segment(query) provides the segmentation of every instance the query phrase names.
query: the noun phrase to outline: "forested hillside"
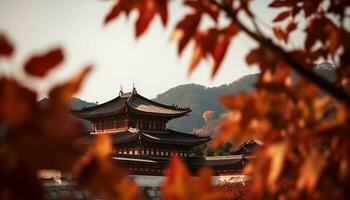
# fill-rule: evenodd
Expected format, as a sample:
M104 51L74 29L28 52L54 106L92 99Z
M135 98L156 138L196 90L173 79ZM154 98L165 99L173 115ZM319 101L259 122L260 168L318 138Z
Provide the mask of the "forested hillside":
M205 123L202 117L203 111L211 110L215 112L214 118L219 118L221 114L225 113L225 109L218 101L218 97L222 95L246 91L252 90L258 74L252 74L244 76L228 85L222 85L218 87L214 87L210 88L200 85L196 84L191 84L181 85L170 89L163 93L158 95L154 100L165 104L173 104L181 106L190 106L192 112L187 116L177 119L171 121L168 128L174 128L177 130L190 133L195 128L202 127ZM317 73L327 78L327 79L334 80L335 75L334 73L334 69L326 63L323 63L316 69Z

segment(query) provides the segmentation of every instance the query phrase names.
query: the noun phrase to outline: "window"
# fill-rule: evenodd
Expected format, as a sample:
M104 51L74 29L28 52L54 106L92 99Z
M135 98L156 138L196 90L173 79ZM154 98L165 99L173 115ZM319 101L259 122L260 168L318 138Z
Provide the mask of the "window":
M118 128L122 128L125 127L125 121L120 119L118 120L117 121L117 126Z
M115 120L113 119L109 119L104 122L106 122L105 125L106 123L105 129L111 129L115 128Z
M96 129L97 131L101 131L102 129L102 121L97 121L96 124Z

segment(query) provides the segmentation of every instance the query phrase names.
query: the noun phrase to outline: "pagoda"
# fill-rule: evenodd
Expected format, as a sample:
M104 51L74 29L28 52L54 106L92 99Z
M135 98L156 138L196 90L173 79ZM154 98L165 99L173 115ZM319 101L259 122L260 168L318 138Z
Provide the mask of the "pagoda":
M164 105L146 98L137 93L134 87L132 92L125 93L121 90L116 98L102 104L74 111L74 114L78 117L90 121L92 125L90 137L92 137L96 134L111 134L113 142L116 147L116 152L115 159L123 160L127 157L132 158L153 157L162 160L167 160L172 156L177 156L185 158L189 156L190 149L197 145L202 144L210 140L210 137L202 137L192 134L184 133L173 130L167 128L167 124L170 120L184 116L191 112L190 107L183 107Z

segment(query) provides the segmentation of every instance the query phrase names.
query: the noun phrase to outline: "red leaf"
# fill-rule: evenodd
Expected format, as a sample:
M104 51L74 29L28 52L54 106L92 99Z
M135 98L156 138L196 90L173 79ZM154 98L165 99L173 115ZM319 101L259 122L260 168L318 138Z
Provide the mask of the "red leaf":
M186 5L193 8L195 13L205 13L209 15L216 23L219 15L219 10L217 6L210 1L208 0L202 0L200 1L185 1L185 5Z
M35 76L41 77L45 76L48 72L50 70L55 67L63 61L64 57L62 49L58 48L56 48L44 54L34 56L27 60L25 65L24 68L27 73L32 75Z
M222 36L224 37L220 38L216 45L214 49L213 56L215 62L213 68L212 67L212 72L211 77L213 78L217 72L223 59L225 55L231 39L230 37Z
M0 33L0 57L10 57L12 54L14 50L14 47L13 46L6 37L5 35Z
M248 55L246 57L246 61L248 65L251 65L257 63L260 56L259 53L260 55L261 51L258 47L258 49L254 49L250 51Z
M173 33L173 36L178 35L179 43L178 50L178 54L182 54L181 53L186 46L190 40L194 35L196 32L197 27L199 24L201 17L201 15L197 13L193 13L195 14L189 14L187 15L177 24L175 29Z
M275 0L275 1L268 5L268 6L273 8L286 7L290 5L290 2L288 1L279 0Z
M283 40L281 41L287 42L288 38L288 35L279 27L274 27L273 30L274 34L278 40Z
M156 0L157 5L158 9L158 12L162 20L163 25L166 26L168 18L168 13L167 9L168 5L168 0Z
M291 13L289 12L291 11L285 11L276 16L274 20L272 21L274 22L278 22L282 21L288 17L289 17Z
M120 3L116 3L110 11L108 15L106 17L104 21L105 26L107 24L114 19L118 17L121 11L121 8Z
M139 16L136 23L136 36L137 38L143 34L145 32L154 16L155 16L156 10L156 5L154 1L152 0L146 0L140 5L139 10Z
M293 21L291 21L288 25L286 29L286 33L288 34L295 30L297 28L297 24Z

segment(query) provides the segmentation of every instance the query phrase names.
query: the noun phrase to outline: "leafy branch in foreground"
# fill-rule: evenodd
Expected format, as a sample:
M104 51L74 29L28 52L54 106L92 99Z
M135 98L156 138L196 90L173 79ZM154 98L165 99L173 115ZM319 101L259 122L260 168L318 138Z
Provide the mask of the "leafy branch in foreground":
M223 142L231 141L236 144L255 138L261 139L265 145L256 153L256 157L245 169L245 173L252 175L247 190L246 199L260 199L275 193L286 199L346 199L350 190L350 176L348 172L350 163L349 110L350 45L348 19L346 12L350 5L350 1L324 1L320 0L310 1L275 0L270 2L269 7L279 12L273 21L269 31L263 32L255 13L250 7L252 0L184 0L184 6L191 10L175 26L172 36L178 43L178 53L181 54L186 46L192 41L193 52L189 65L189 72L193 71L204 58L212 61L212 77L216 74L231 43L240 34L246 34L258 43L258 47L251 50L246 57L247 65L257 65L261 72L256 85L256 91L225 96L219 99L230 111L220 127L221 132L212 144L213 148ZM139 0L132 3L120 0L115 2L114 8L119 7L118 15L108 14L108 23L118 17L120 13L138 12L140 17L151 15L144 25L139 20L135 23L138 37L146 30L139 27L148 27L155 13L160 13L156 0ZM316 74L313 70L317 62L331 61L337 74L336 80L331 82ZM299 49L290 45L291 37L296 32L303 33L306 39L299 38ZM206 15L214 24L204 29L199 25ZM252 22L254 29L250 29L243 23L243 19ZM292 78L292 69L300 74L299 79ZM282 183L286 186L281 193L277 190ZM167 7L162 7L164 13L168 13ZM285 179L289 180L286 184Z
M19 81L9 77L1 76L0 81L0 166L0 199L45 199L43 188L37 175L39 170L47 169L60 171L72 175L80 186L105 199L140 199L141 195L137 185L127 177L120 166L110 160L111 153L110 138L106 136L98 136L87 152L81 138L88 134L85 125L71 115L69 109L71 98L79 89L85 77L91 70L91 66L87 66L80 72L63 84L54 86L49 93L49 103L44 106L37 103L37 92L22 85ZM62 48L55 48L45 53L35 55L27 60L24 69L28 76L39 78L44 78L47 73L64 60L64 54ZM0 34L0 61L11 59L15 48L4 35ZM108 182L108 188L103 184ZM93 184L90 182L93 176Z

